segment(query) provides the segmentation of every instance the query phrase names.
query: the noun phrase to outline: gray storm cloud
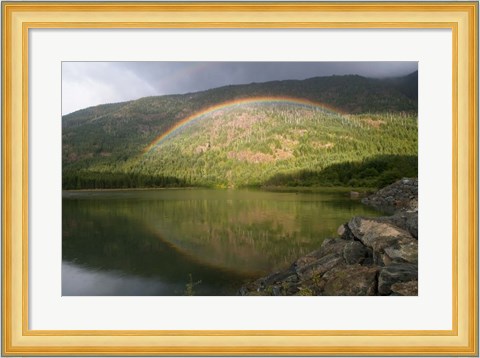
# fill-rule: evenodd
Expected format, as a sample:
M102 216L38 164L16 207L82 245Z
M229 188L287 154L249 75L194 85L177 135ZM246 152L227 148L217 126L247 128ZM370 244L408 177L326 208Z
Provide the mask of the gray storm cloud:
M80 109L100 104L125 101L149 96L193 92L226 85L292 79L303 79L320 76L356 74L367 77L393 77L405 75L418 70L418 62L63 62L62 67L62 113L67 114Z

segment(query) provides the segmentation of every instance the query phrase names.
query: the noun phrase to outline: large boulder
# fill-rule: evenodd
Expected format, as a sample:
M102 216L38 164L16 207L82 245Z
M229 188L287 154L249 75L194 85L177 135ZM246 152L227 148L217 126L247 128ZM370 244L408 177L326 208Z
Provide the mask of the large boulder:
M407 231L396 226L389 222L386 222L383 218L377 219L370 219L359 217L355 217L348 222L349 228L356 240L360 241L363 245L372 250L374 263L381 266L388 265L395 262L399 263L403 262L418 263L418 241Z
M355 240L355 236L350 229L347 222L343 224L338 227L337 232L338 236L339 235L341 239L346 240Z
M413 238L418 238L418 212L414 212L410 211L401 210L390 216L378 217L369 219L379 223L390 224L403 230L409 233ZM341 237L343 238L348 237L349 228L347 223L343 229Z
M418 210L418 178L404 178L386 187L381 189L372 195L362 199L363 203L377 208L386 212L393 213L401 209L416 211Z
M409 236L409 233L405 230L402 229L397 226L390 223L386 222L381 218L379 219L373 218L353 217L348 223L348 227L356 239L360 241L367 246L371 246L368 240L379 236L388 237Z
M325 274L320 285L321 291L321 295L332 296L354 296L377 295L377 275L379 268L375 266L363 266L358 264L356 265L352 265L334 268Z
M411 264L392 264L381 269L378 278L378 293L381 295L388 295L392 294L392 287L394 284L401 283L418 280L418 266ZM398 286L396 288L398 291Z
M401 237L396 240L390 245L384 248L383 251L388 257L392 262L399 262L418 263L418 241L410 237Z
M311 252L306 255L301 257L294 262L292 266L293 269L297 270L314 262L321 258L331 254L336 254L341 255L343 251L344 246L349 242L339 238L326 238L322 243L320 249Z
M331 253L305 266L300 267L296 269L297 274L301 280L308 280L316 277L320 277L326 272L330 270L334 267L341 264L345 263L345 262L341 254L335 253Z
M366 247L361 243L357 241L351 241L344 246L343 251L343 256L345 261L347 265L358 264L363 264L368 259L371 264L372 255L372 251Z
M391 223L409 232L414 238L418 238L418 212L401 210L394 215L384 218L386 221Z

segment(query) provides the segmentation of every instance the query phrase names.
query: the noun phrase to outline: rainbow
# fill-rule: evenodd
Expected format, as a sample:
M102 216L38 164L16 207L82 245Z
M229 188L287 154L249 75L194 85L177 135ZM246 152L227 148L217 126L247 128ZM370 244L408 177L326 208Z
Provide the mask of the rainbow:
M238 106L253 104L274 103L289 104L312 107L340 114L344 113L330 106L304 99L289 97L251 97L247 98L237 99L210 106L202 109L194 113L180 121L156 138L145 148L144 153L148 153L150 151L175 132L197 120L201 119L203 117L216 111Z

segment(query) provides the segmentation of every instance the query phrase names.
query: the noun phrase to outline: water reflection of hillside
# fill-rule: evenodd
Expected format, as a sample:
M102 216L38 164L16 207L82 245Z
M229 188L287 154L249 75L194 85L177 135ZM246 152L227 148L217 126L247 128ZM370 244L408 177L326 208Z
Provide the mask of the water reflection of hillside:
M251 191L181 190L139 192L132 196L131 192L109 193L102 195L85 193L63 201L63 256L66 261L76 261L90 267L120 270L126 273L147 277L159 277L166 282L186 282L190 273L205 284L222 286L248 279L289 264L297 257L318 247L324 238L334 235L339 224L347 220L353 215L373 215L372 211L347 198L336 195L269 193ZM332 205L332 201L339 201L345 203Z
M102 272L117 271L116 275L109 272L109 277L118 276L119 271L129 275L151 279L159 280L167 285L180 285L184 287L188 282L191 273L194 280L203 280L199 291L208 294L223 292L233 293L238 284L247 279L258 276L241 275L226 269L212 266L180 251L155 233L147 229L142 224L115 211L107 215L103 209L97 212L95 208L99 207L104 208L103 204L72 200L74 201L64 201L62 255L63 261L97 273ZM172 292L169 294L181 294L181 292Z

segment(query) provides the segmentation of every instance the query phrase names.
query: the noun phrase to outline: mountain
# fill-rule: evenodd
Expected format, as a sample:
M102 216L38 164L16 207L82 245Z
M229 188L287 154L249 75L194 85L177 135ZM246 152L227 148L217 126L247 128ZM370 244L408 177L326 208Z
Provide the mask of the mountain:
M397 77L383 80L397 89L408 97L416 101L418 100L418 71L416 71L404 77Z
M291 80L228 86L195 93L142 98L138 100L92 107L62 116L62 149L63 185L65 189L86 188L172 186L186 186L191 185L228 187L269 185L376 185L385 171L392 178L416 170L417 140L417 90L418 72L404 77L384 79L372 79L355 75L320 77L303 80ZM333 170L338 173L341 163L351 163L341 169L345 175L332 175Z

